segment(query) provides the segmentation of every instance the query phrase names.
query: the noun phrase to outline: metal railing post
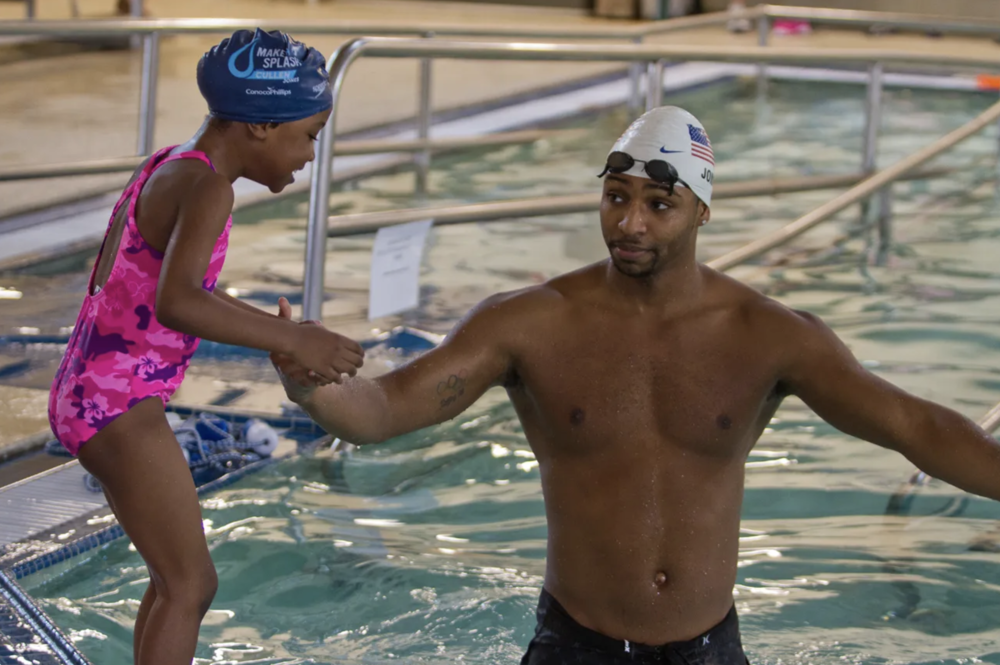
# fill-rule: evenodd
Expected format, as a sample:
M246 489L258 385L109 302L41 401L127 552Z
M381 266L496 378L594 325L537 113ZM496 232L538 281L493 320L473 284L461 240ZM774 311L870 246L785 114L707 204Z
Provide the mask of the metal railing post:
M25 0L26 5L25 7L26 13L26 17L28 20L32 20L36 18L37 14L36 5L36 0Z
M886 264L893 244L892 203L892 182L877 194L878 203L877 208L879 213L878 222L878 243L876 255L876 265L882 266Z
M419 79L418 126L418 138L424 140L429 138L432 111L431 104L432 69L432 58L421 58L420 63ZM422 195L427 192L431 153L428 149L415 154L414 161L417 168L415 187L416 193ZM434 38L434 32L424 33L424 38L429 39Z
M130 16L134 19L141 19L143 16L143 0L131 0L130 7ZM142 39L139 35L134 35L130 37L130 47L134 50L140 47Z
M662 104L663 90L664 60L657 60L648 63L647 67L646 102L646 111L654 109Z
M866 173L874 173L877 168L878 143L881 124L883 105L883 77L884 67L880 61L870 66L868 76L865 109L865 133L863 143L862 171ZM883 207L885 200L881 194L877 198L865 200L862 204L862 223L867 226L870 219L870 215L875 214L880 237L879 242L880 247L886 241L882 236L883 230L887 234L886 239L891 235L891 231L888 227L889 221L884 219L887 210Z
M302 320L321 321L325 287L325 265L327 241L326 228L329 209L330 184L332 176L332 160L335 116L331 112L331 117L317 139L318 147L311 178L304 265Z
M881 123L883 88L883 65L880 61L870 66L868 76L865 109L865 126L864 147L862 165L862 170L866 172L874 172L877 167L877 155L879 132Z
M154 148L159 62L159 32L153 32L143 36L143 55L141 76L139 122L138 134L137 155L148 155L152 153Z
M771 19L766 13L760 15L757 20L758 36L758 46L763 47L768 47L771 27ZM768 84L767 73L767 65L764 63L759 63L757 69L757 81L758 95L766 96Z
M638 62L633 62L629 66L630 93L628 103L628 110L634 114L641 108L642 102L642 94L641 90L642 78L642 64ZM641 45L643 41L643 36L638 36L632 39L632 44Z
M331 74L330 83L333 100L330 116L317 141L318 147L312 170L304 263L302 319L321 321L325 282L325 267L330 188L333 170L332 158L336 128L337 109L343 83L348 66L357 56L367 41L363 38L355 38L343 44L329 60L328 70Z

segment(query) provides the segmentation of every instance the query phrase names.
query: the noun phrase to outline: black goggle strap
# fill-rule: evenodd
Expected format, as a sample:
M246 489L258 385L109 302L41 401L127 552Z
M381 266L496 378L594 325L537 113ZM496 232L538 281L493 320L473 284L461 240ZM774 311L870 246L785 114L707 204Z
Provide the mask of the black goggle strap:
M645 161L636 159L624 152L614 152L609 155L605 168L598 177L603 177L609 173L623 173L629 170L637 163L642 163L644 172L654 181L672 186L678 182L684 183L679 178L675 168L670 164L662 160L653 160Z
M643 169L652 181L666 186L671 196L674 194L674 186L681 185L690 189L687 183L672 174L668 174L668 179L662 180L659 178L654 178L647 165L643 165ZM608 163L597 177L602 178L609 173L624 173L633 167L623 168L615 168Z
M631 169L635 165L636 160L626 153L620 152L613 152L608 156L605 168L598 177L604 177L608 172L617 173L623 173Z

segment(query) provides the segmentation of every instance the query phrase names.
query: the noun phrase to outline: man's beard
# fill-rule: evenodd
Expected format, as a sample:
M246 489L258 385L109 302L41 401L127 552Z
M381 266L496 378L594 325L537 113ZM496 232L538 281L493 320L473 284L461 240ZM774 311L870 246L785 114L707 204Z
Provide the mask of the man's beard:
M611 254L611 260L616 269L622 274L628 277L639 279L643 279L648 278L656 274L660 269L660 257L659 252L655 250L650 250L647 260L641 263L622 261L616 258L613 252Z

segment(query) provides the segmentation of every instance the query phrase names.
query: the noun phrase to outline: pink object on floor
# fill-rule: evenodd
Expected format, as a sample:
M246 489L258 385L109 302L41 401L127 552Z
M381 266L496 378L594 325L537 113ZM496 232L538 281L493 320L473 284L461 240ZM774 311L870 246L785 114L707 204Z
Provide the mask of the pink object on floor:
M799 35L811 33L811 26L807 21L795 20L776 20L773 25L773 33L779 35Z

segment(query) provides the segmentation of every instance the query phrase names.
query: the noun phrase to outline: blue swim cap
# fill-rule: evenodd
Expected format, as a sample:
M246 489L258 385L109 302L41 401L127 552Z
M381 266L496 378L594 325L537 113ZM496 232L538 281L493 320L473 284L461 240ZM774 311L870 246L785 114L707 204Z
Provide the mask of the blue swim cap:
M292 39L280 31L266 32L258 28L254 33L241 29L204 54L197 66L197 82L213 116L225 120L248 123L291 122L309 117L332 108L332 95L324 58L318 51Z

